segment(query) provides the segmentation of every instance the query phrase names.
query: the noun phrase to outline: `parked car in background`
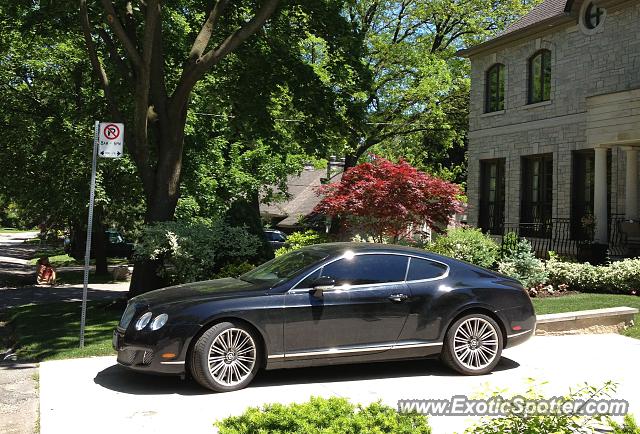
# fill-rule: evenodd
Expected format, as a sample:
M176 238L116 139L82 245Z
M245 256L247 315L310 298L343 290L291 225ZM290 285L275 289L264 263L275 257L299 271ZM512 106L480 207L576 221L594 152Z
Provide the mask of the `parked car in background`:
M105 237L105 242L106 256L112 258L131 258L133 254L134 244L127 241L119 231L115 229L108 229L104 231ZM78 260L84 259L86 242L86 232L74 233L65 239L64 244L64 249L67 254ZM91 258L94 258L96 242L95 232L92 237L92 241Z
M274 250L278 249L282 247L286 244L287 238L286 234L278 230L268 229L264 229L264 233L267 240Z
M186 376L190 374L201 386L220 392L241 389L251 382L258 370L433 357L437 357L460 374L477 375L490 373L500 360L503 349L521 344L534 334L536 319L529 295L518 281L483 268L415 248L367 243L330 243L306 247L280 256L238 277L192 283L156 290L131 299L113 335L113 343L119 364L136 371Z

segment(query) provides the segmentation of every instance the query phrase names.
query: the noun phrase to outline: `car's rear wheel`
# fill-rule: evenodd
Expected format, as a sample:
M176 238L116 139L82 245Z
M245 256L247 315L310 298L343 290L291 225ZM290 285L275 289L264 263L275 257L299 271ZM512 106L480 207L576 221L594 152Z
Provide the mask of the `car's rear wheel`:
M462 374L469 375L481 375L491 372L500 360L503 344L503 337L499 325L490 317L476 312L462 317L452 324L445 337L445 343L441 357L448 366Z
M218 392L234 391L246 387L254 378L259 368L259 341L251 330L243 324L237 324L230 322L223 322L214 325L202 334L193 347L190 368L193 378L202 386Z

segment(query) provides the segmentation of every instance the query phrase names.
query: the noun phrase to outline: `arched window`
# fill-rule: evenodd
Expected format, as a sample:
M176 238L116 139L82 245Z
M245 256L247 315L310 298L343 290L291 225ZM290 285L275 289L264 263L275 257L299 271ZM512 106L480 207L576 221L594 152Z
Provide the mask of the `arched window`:
M550 100L551 91L551 52L548 50L540 50L531 57L529 61L529 103L532 104Z
M505 67L501 64L496 64L489 68L486 74L486 92L485 111L486 113L504 110L505 82Z

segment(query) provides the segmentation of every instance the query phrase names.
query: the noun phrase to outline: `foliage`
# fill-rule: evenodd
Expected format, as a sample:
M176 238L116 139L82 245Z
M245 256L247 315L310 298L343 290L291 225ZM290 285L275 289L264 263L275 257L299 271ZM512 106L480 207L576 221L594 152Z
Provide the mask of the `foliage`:
M253 269L255 267L251 263L244 261L245 262L232 263L224 264L218 272L214 277L216 278L237 277Z
M524 0L499 0L491 2L484 0L431 0L426 2L399 0L356 0L346 4L344 15L349 18L354 33L364 41L362 64L367 66L370 78L363 78L364 122L356 124L347 158L347 165L354 166L360 157L371 151L393 160L404 158L418 168L456 182L462 182L465 174L465 145L468 128L469 63L456 55L456 51L466 45L472 45L496 34L527 11L535 2Z
M168 283L175 284L211 279L215 277L217 272L227 263L249 260L256 255L261 242L259 238L249 233L243 227L230 227L219 219L194 221L188 223L176 222L164 222L151 225L144 229L140 242L136 246L134 255L138 258L159 262L158 274Z
M617 261L607 265L595 266L588 263L575 263L562 261L553 255L546 263L546 267L550 283L555 286L565 284L572 290L586 292L625 293L634 295L640 291L640 258Z
M244 228L247 232L255 237L259 242L256 254L252 259L257 262L266 262L274 257L273 250L271 246L268 242L264 234L262 222L258 213L257 207L252 207L248 200L240 199L233 202L224 215L224 221L228 226Z
M597 414L584 416L577 414L562 411L563 404L572 405L576 403L583 403L592 400L600 400L608 398L616 391L617 384L609 381L598 387L585 384L576 390L572 390L564 396L558 398L558 407L550 408L548 413L532 413L525 411L516 411L512 409L503 417L483 417L480 422L466 430L466 434L519 434L540 433L585 434L595 432L596 428L606 421L606 416ZM529 400L540 400L545 398L537 389L533 383L522 397Z
M351 434L362 433L380 434L384 433L405 434L416 433L429 434L431 430L425 416L413 413L399 413L393 408L384 405L378 402L365 406L351 404L347 399L333 397L326 399L313 396L308 402L300 404L295 403L290 405L274 404L268 404L261 408L250 408L241 415L229 417L216 423L221 434L235 434L254 433L258 434L279 433L329 434L338 433Z
M502 256L498 263L498 271L503 274L516 279L520 281L525 288L532 288L546 283L548 276L543 262L535 256L530 242L523 238L515 240L515 244L509 240L504 244L501 250Z
M468 228L453 228L448 231L446 236L441 236L435 239L435 241L427 245L426 249L430 251L474 264L482 267L489 268L493 266L498 258L499 246L487 235L483 233L480 229Z
M613 431L612 430L611 434L640 434L640 427L637 423L635 419L630 413L625 416L622 424L617 423L613 420L609 418L609 424Z
M343 218L348 229L366 236L371 235L381 242L386 236L396 241L408 235L412 228L422 228L424 223L436 231L441 231L448 223L453 214L462 210L459 198L461 192L458 186L419 171L404 161L393 163L388 160L376 157L372 162L363 163L346 171L339 183L328 184L320 187L318 191L323 197L313 212L333 217Z
M316 244L320 244L328 242L328 238L326 234L310 229L303 232L295 232L289 235L288 234L286 245L276 250L275 255L280 256L289 252L302 248L302 247Z

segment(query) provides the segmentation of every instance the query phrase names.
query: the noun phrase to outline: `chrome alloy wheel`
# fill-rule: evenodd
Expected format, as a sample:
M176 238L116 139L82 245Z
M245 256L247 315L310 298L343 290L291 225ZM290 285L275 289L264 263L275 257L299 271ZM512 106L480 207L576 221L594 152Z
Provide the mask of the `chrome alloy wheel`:
M229 328L220 333L211 344L208 357L209 369L214 381L223 386L233 386L238 384L245 380L253 371L256 361L256 346L254 341L250 334L244 330L237 328Z
M470 318L460 324L454 334L454 352L457 359L463 366L471 370L481 370L491 364L496 357L498 352L498 339L497 332L489 322L481 318Z

